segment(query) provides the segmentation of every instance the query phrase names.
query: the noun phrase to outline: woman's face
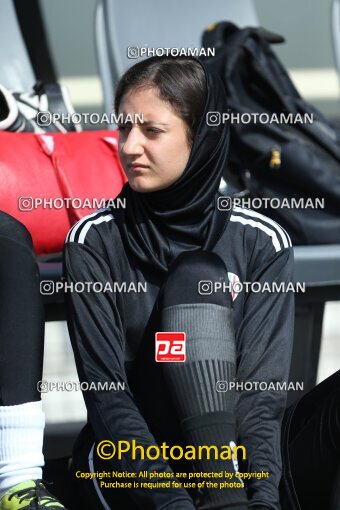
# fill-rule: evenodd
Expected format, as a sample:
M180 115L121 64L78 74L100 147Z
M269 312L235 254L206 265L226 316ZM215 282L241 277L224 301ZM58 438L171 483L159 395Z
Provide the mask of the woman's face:
M142 117L143 123L133 124L129 122L120 124L118 128L120 133L119 138L119 155L131 188L137 192L151 192L166 188L176 181L182 174L188 161L191 149L187 137L186 123L177 115L171 105L159 98L158 88L152 88L131 90L123 96L119 106L119 114L124 119L134 119L137 115Z

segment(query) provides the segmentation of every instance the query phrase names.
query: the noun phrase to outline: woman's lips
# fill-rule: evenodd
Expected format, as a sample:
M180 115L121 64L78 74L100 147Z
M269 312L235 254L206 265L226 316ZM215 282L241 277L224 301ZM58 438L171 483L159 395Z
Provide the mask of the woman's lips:
M129 170L133 172L140 172L145 170L149 167L145 166L141 165L142 166L137 165L135 166L129 165Z

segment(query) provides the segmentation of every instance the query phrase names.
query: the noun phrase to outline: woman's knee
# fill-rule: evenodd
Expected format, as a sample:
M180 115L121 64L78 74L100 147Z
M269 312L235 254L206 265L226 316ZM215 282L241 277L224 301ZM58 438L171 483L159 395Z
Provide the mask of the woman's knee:
M170 267L168 275L163 287L161 295L162 307L171 306L176 304L199 303L208 303L231 307L231 297L224 284L228 282L228 273L226 265L219 255L215 253L201 250L186 252L179 255Z
M17 243L21 245L26 247L27 249L32 250L33 246L31 235L27 229L22 223L12 216L0 210L0 241L3 243Z
M0 211L0 275L2 283L1 296L2 300L8 300L8 296L15 292L15 288L20 284L21 292L21 297L28 302L33 301L33 296L35 296L34 301L38 299L37 295L39 292L39 273L32 241L30 234L24 225L10 215Z

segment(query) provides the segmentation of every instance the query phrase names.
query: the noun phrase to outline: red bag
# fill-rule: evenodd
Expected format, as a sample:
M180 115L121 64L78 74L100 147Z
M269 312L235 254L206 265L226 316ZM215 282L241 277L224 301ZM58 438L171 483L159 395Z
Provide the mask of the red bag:
M0 209L13 216L25 225L31 234L37 255L41 255L61 251L67 233L72 225L82 217L100 207L109 199L117 196L127 179L119 160L117 147L118 131L88 131L77 133L52 133L39 135L28 133L11 133L0 130Z

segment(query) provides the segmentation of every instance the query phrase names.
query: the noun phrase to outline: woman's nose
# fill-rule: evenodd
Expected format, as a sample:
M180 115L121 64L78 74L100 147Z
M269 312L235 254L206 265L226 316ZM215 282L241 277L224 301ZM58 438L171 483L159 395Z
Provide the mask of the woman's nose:
M130 129L124 142L121 148L122 152L126 155L134 155L140 154L144 151L143 144L143 139L144 139L143 135L138 127L139 126L135 126Z

